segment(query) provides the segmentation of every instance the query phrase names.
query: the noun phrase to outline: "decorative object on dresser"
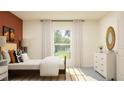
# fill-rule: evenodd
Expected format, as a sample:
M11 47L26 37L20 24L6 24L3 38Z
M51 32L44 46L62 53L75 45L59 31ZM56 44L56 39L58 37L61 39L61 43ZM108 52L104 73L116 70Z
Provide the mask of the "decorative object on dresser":
M5 60L0 60L0 80L8 80L8 70L7 61Z
M94 70L99 73L107 80L116 80L116 56L114 51L109 51L106 53L95 53L94 60Z
M103 46L99 46L100 53L103 53Z
M2 56L1 53L1 47L5 46L6 44L6 37L4 36L0 36L0 59L0 61L2 57L1 56Z

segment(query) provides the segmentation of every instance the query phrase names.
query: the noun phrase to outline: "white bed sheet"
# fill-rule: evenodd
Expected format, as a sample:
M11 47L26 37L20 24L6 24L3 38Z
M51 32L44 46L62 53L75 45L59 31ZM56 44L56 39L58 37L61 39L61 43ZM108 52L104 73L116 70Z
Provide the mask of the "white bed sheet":
M36 70L40 69L40 62L41 64L42 60L29 60L29 61L18 63L16 63L8 64L8 69L11 70Z
M8 69L11 70L40 70L40 65L42 61L41 59L37 60L39 59L34 59L24 62L18 63L8 64ZM62 63L60 63L59 69L64 69L64 62Z

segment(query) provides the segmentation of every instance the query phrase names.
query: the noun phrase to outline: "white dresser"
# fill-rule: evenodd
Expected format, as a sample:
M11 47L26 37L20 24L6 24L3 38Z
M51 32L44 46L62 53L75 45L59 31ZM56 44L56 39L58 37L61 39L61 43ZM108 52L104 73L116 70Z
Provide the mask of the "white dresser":
M101 74L105 79L106 77L106 80L116 80L116 56L114 52L112 51L107 52L109 53L95 53L94 60L94 70Z

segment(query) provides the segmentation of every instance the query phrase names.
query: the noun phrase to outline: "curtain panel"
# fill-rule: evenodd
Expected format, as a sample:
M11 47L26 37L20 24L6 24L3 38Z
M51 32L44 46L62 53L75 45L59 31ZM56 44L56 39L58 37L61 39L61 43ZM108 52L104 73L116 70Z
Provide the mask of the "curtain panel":
M42 26L42 58L44 58L52 55L52 34L53 36L51 29L52 31L52 24L51 20L47 19L45 19L44 21L43 19Z
M83 50L83 31L82 26L83 28L82 21L80 20L73 20L73 24L72 37L72 59L71 60L73 64L73 66L78 67L80 67L83 60L83 54L82 56Z

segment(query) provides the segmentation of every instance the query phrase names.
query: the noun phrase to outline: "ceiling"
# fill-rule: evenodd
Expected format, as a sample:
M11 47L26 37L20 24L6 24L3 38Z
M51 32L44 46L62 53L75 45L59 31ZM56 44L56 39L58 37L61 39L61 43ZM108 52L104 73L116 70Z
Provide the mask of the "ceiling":
M103 11L12 11L10 12L14 14L23 20L37 20L46 19L61 20L68 20L66 19L70 20L75 19L92 20L97 20L104 16L104 15L108 13L109 12Z

